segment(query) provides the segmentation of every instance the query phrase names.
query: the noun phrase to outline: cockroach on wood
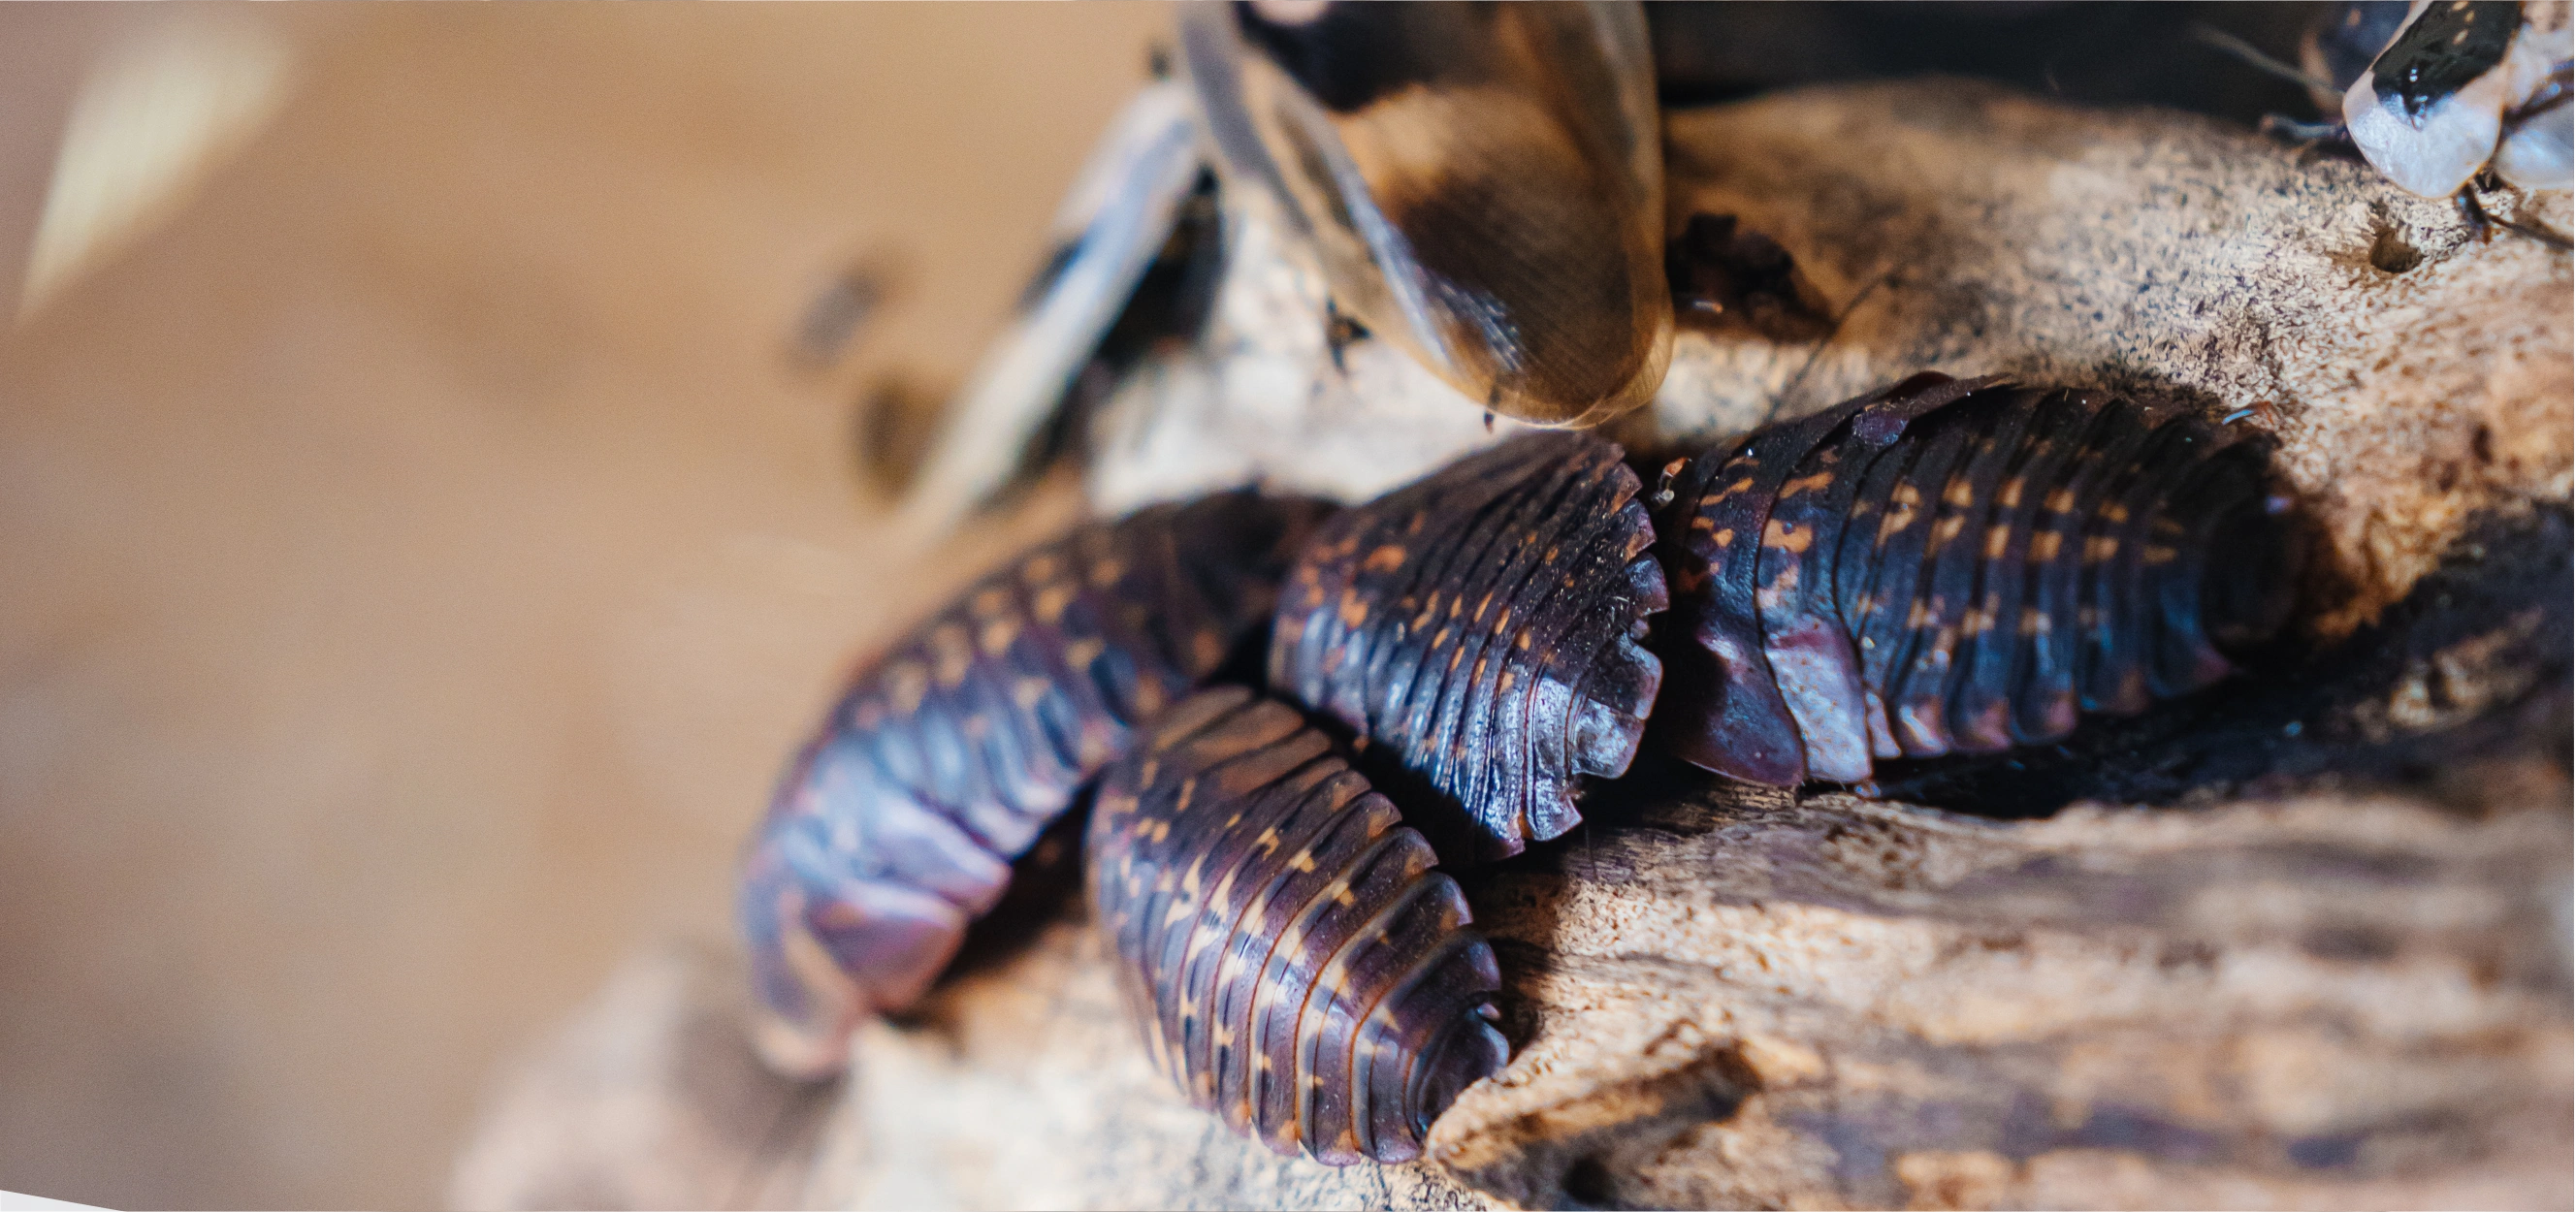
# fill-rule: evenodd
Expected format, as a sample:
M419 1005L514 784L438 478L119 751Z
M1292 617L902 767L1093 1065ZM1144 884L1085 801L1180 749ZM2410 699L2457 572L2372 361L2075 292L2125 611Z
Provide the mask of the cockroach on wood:
M2527 19L2526 5L2510 0L2440 0L2420 6L2367 71L2354 79L2343 96L2342 114L2351 138L2368 160L2400 187L2427 197L2453 196L2474 228L2494 222L2566 249L2567 237L2487 216L2471 184L2483 174L2526 189L2568 190L2576 139L2570 108L2571 32L2564 5L2556 5L2554 28L2544 29Z
M1374 4L1310 0L1206 0L1181 7L1178 50L1111 126L1057 216L1051 252L912 477L903 517L918 533L943 533L1048 453L1062 420L1120 369L1110 336L1189 338L1227 253L1229 226L1262 215L1321 276L1334 355L1355 331L1396 345L1489 413L1544 426L1595 426L1644 405L1658 391L1673 348L1676 302L1698 320L1723 301L1772 340L1805 340L1824 330L1818 307L1750 234L1670 228L1664 192L1658 88L1739 87L1944 69L2099 99L2193 106L2213 91L2177 57L2174 6L1929 3L1857 17L1836 8L1660 5L1650 14L1633 0L1547 0L1510 4ZM2491 221L2470 186L2483 168L2526 188L2565 188L2569 155L2564 4L2444 3L2424 10L2401 37L2385 11L2320 32L2318 46L2375 68L2338 74L2329 107L2349 110L2366 155L2408 189L2455 196L2474 225ZM2123 81L2106 93L2061 89L2056 64L2119 39ZM2229 34L2211 33L2278 72L2315 83ZM1157 275L1189 284L1178 301L1139 287ZM1712 279L1688 263L1714 254L1724 271ZM2493 222L2550 241L2560 238L2514 219ZM2501 50L2478 40L2511 25ZM2447 36L2477 29L2455 52Z
M1644 646L1648 617L1666 606L1665 574L1650 550L1655 534L1619 446L1581 433L1531 433L1477 453L1334 519L1318 532L1284 587L1268 668L1272 686L1338 722L1421 781L1425 802L1408 805L1418 822L1466 856L1496 859L1572 829L1582 776L1615 777L1629 768L1661 680L1661 664Z
M2064 737L2085 711L2132 714L2232 673L2231 656L2271 637L2287 618L2305 546L2290 498L2270 480L2267 446L2186 417L2157 417L2122 399L1927 373L1800 420L1775 425L1665 468L1656 521L1674 598L1661 641L1668 682L1654 720L1664 744L1692 763L1750 782L1790 787L1808 780L1863 783L1878 760L1992 752Z
M1572 828L1585 780L1623 774L1644 739L1726 775L1765 784L1867 780L1877 759L1988 751L2064 736L2083 711L2125 713L2211 683L2285 620L2305 533L2270 477L2263 441L2100 396L1924 374L1810 417L1767 427L1666 467L1651 512L1619 447L1583 433L1539 432L1505 441L1351 510L1235 492L1084 528L982 582L862 674L792 769L751 851L740 901L775 1064L809 1074L836 1068L856 1018L917 1000L1009 878L1008 861L1108 768L1085 840L1094 908L1116 939L1121 983L1152 1051L1192 1101L1277 1148L1336 1162L1417 1157L1432 1118L1508 1053L1489 1021L1500 978L1456 885L1433 865L1491 860ZM1234 685L1183 697L1214 675L1265 681L1258 663L1228 659L1269 621L1266 694ZM1661 612L1660 657L1645 645Z
M953 957L967 924L1000 898L1013 860L1144 727L1266 629L1282 574L1327 506L1309 499L1264 497L1247 491L1148 509L1116 523L1086 526L989 576L861 671L783 779L747 859L738 906L764 1014L760 1042L774 1065L789 1072L824 1073L840 1068L849 1030L863 1015L909 1007Z
M2488 213L2477 194L2509 185L2528 190L2566 190L2576 183L2576 120L2571 120L2571 28L2567 3L2488 0L2346 0L2327 6L2303 42L2299 69L2280 64L2235 39L2210 33L2211 40L2263 69L2307 84L2320 107L2341 119L2314 125L2274 118L2266 126L2312 140L2346 141L2393 184L2422 197L2453 199L2466 223L2481 237L2497 226L2563 250L2571 247L2566 235Z
M1191 1102L1285 1155L1303 1151L1329 1164L1418 1158L1431 1122L1466 1086L1501 1069L1509 1048L1491 1024L1501 976L1491 947L1471 927L1467 903L1424 839L1347 761L1338 745L1290 706L1233 686L1206 690L1173 711L1104 779L1088 827L1089 882L1101 929L1116 941L1122 994L1156 1058Z

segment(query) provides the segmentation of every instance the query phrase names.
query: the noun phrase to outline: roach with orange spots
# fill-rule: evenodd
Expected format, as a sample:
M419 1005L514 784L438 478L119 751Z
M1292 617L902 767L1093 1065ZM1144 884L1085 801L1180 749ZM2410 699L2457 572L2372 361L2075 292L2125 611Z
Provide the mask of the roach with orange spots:
M1468 1085L1501 1069L1509 1048L1492 1024L1500 971L1455 882L1435 870L1432 848L1296 708L1237 687L1217 687L1186 700L1104 776L1087 829L1089 884L1101 927L1115 940L1122 993L1155 1058L1192 1102L1283 1154L1303 1152L1329 1164L1418 1158L1431 1121Z
M1269 661L1270 685L1387 753L1425 793L1406 805L1419 825L1462 858L1494 858L1564 833L1579 820L1575 802L1581 775L1617 776L1632 760L1662 669L1644 645L1647 617L1667 604L1665 576L1650 550L1655 534L1619 447L1586 434L1528 434L1466 458L1323 525L1284 588Z
M1256 638L1272 614L1281 577L1328 505L1238 492L1144 510L1118 522L1085 526L977 582L941 612L859 671L821 729L792 764L749 851L738 907L765 1016L760 1042L772 1061L790 1072L827 1073L843 1064L848 1032L867 1013L901 1009L919 997L955 953L967 923L994 905L1018 857L1100 769L1128 749L1133 736Z
M2271 637L2286 619L2304 548L2302 527L2269 473L2269 447L2186 417L2158 417L2122 399L1926 373L1798 421L1779 424L1665 468L1657 496L1658 548L1677 591L1658 643L1670 674L1655 716L1659 741L1692 763L1748 782L1866 781L1876 760L1990 752L2064 737L2083 711L2134 713L2232 673L2231 655Z

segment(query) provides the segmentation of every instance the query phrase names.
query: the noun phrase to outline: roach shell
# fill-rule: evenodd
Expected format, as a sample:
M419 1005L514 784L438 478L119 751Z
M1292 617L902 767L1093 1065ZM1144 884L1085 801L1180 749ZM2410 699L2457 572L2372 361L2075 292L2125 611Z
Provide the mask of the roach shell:
M901 1009L919 998L955 953L967 922L989 909L1005 888L1011 863L1141 728L1225 664L1267 623L1288 561L1329 505L1240 492L1147 509L1118 522L1087 525L986 577L861 671L784 777L747 856L737 907L765 1017L759 1031L763 1050L782 1071L822 1074L840 1068L849 1030L863 1014Z
M1311 252L1338 306L1486 410L1537 424L1577 427L1602 423L1651 401L1671 358L1674 318L1662 269L1664 188L1653 62L1643 9L1627 3L1430 4L1182 5L1179 49L1231 199L1262 209Z
M1269 663L1271 686L1349 729L1423 785L1414 820L1460 858L1495 859L1568 831L1579 819L1575 799L1579 775L1617 776L1630 764L1662 676L1661 663L1644 645L1647 617L1668 603L1664 574L1650 550L1655 533L1618 446L1580 433L1536 433L1502 443L1328 522L1296 566L1283 593Z
M1188 698L1104 776L1086 832L1090 888L1098 921L1115 942L1121 991L1153 1057L1193 1104L1286 1156L1302 1151L1327 1164L1418 1158L1430 1124L1467 1085L1502 1068L1509 1046L1491 1024L1500 971L1454 880L1434 870L1432 848L1298 710L1238 687L1217 687Z
M2302 527L2273 485L2264 441L2237 441L2192 417L2157 417L2122 399L1926 373L1798 421L1775 425L1666 468L1657 542L1675 591L1659 642L1671 673L1655 712L1658 742L1696 765L1748 782L1779 786L1869 779L1875 760L1995 751L2064 737L2083 711L2129 713L2213 683L2235 670L2228 656L2271 637L2286 620L2304 551Z

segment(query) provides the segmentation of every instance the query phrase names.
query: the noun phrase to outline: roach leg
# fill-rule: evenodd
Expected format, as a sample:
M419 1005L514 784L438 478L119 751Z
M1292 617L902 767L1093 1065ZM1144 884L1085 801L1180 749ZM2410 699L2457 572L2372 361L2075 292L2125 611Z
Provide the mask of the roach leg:
M2348 131L2343 123L2337 120L2305 121L2278 114L2267 114L2259 121L2258 130L2262 133L2297 142L2308 147L2322 147L2332 150L2352 147Z
M2550 110L2570 103L2571 67L2561 66L2520 105L2505 112L2501 125L2502 137L2509 138L2527 123Z
M2475 182L2464 186L2454 197L2455 204L2474 237L2482 241L2489 239L2494 229L2502 229L2535 241L2554 250L2569 251L2576 248L2567 235L2553 232L2534 224L2495 215L2485 209L2476 196Z
M1370 334L1366 328L1340 309L1336 301L1327 297L1325 312L1325 339L1332 362L1337 372L1347 376L1345 351L1352 344L1368 338Z
M2473 183L2462 186L2453 199L2457 210L2474 239L2484 242L2491 238L2494 222L2477 198Z

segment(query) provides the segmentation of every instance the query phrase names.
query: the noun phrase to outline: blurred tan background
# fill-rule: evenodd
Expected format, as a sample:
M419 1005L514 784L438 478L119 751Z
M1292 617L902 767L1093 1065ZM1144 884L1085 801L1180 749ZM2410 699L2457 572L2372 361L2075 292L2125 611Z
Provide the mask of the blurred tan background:
M42 296L0 335L0 1188L115 1206L430 1205L495 1063L590 991L638 939L723 933L730 862L775 770L852 656L1042 520L995 523L925 565L897 556L857 471L851 434L858 388L893 367L953 382L999 322L1089 141L1136 83L1166 16L1157 6L563 6L0 7L0 317L19 302L41 221L56 244ZM192 182L105 189L153 205L63 268L64 203L45 203L68 125L109 66L230 79L232 123ZM799 316L852 263L895 265L893 298L835 366L793 357ZM204 85L120 113L196 113Z

